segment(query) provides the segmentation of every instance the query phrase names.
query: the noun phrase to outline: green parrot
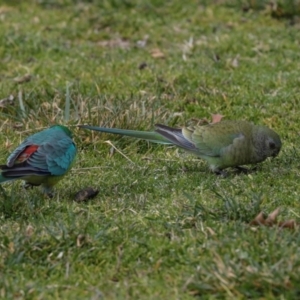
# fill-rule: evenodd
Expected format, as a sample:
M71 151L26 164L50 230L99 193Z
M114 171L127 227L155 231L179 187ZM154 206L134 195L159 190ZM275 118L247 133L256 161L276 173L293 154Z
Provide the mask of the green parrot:
M30 136L21 143L11 154L8 158L6 165L0 165L1 172L0 177L0 184L4 182L19 179L25 180L25 187L42 185L43 191L46 194L51 197L53 191L53 187L67 172L71 167L76 155L77 150L72 138L72 133L67 127L60 125L56 125Z
M279 153L282 145L280 137L277 133L265 126L254 125L246 121L224 121L203 126L183 127L182 129L172 128L165 125L156 124L156 130L152 132L107 128L85 125L79 125L79 127L96 131L124 135L147 140L155 143L175 145L188 151L207 161L212 171L218 174L224 174L222 170L229 167L235 167L241 169L240 166L262 162L269 157L276 157Z

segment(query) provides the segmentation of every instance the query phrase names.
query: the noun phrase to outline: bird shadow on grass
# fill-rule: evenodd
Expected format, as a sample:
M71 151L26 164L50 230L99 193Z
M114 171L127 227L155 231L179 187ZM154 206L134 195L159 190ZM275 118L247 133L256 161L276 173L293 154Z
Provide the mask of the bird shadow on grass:
M240 166L228 168L219 172L220 173L215 173L211 172L207 166L202 164L204 163L199 159L200 160L198 160L193 160L189 162L177 163L179 164L174 165L174 163L165 165L167 171L169 175L174 174L178 174L179 170L185 173L208 173L218 175L216 176L221 175L222 177L226 177L246 174L244 175L256 173L262 170L262 166L260 165Z

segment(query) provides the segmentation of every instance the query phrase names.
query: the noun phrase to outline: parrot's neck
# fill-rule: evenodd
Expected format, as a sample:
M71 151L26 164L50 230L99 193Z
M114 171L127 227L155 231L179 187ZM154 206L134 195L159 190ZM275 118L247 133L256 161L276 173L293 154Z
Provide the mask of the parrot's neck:
M56 128L63 131L70 137L74 136L73 135L72 133L66 126L62 125L55 125L53 126L52 127L52 128Z

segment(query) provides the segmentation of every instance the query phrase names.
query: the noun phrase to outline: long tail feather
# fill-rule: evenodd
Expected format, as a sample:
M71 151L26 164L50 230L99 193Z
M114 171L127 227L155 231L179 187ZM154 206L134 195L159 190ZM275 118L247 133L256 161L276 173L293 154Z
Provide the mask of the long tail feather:
M79 125L80 128L88 129L90 130L97 131L114 134L117 134L131 137L135 137L135 138L147 140L151 142L162 144L173 144L173 143L158 133L153 131L154 132L146 131L126 130L125 129L109 128L92 126L86 125Z

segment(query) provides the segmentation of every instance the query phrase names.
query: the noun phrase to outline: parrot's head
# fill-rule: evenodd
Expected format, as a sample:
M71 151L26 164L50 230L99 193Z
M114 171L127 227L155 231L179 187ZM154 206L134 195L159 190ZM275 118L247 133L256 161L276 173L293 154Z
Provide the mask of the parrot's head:
M282 143L280 138L278 134L270 128L262 126L259 126L258 133L258 141L260 145L259 147L262 153L262 154L265 158L270 157L276 157L279 153L281 149Z
M73 137L73 135L71 131L65 126L61 125L54 125L52 126L51 127L51 128L63 131L65 134L71 138Z

